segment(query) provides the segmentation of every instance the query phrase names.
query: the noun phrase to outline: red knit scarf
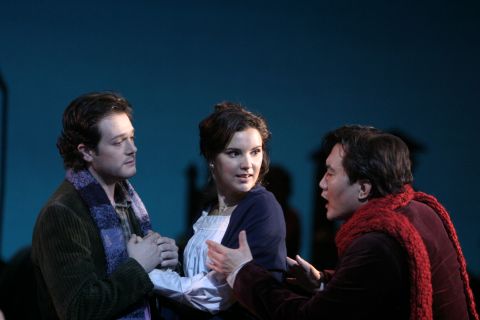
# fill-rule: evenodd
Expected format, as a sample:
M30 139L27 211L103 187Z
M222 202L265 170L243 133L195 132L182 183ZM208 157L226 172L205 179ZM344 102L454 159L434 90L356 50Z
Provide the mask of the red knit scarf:
M432 292L431 273L429 257L424 243L418 232L405 215L395 213L398 209L407 205L410 201L415 200L426 204L436 212L442 221L456 252L471 318L478 320L473 294L470 288L465 260L459 243L457 235L447 211L434 197L424 193L414 191L410 185L406 185L404 193L373 199L356 211L342 226L336 236L336 243L340 257L354 240L365 233L374 232L383 232L394 238L407 251L410 276L410 299L411 309L410 320L425 319L433 319L432 304Z

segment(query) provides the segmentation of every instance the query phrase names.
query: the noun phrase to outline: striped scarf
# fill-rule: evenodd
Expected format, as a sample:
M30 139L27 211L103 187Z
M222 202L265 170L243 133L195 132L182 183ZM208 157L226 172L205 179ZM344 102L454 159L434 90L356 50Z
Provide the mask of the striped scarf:
M119 218L114 208L111 204L103 188L88 170L72 171L74 170L67 170L66 175L66 179L72 184L88 207L92 217L99 230L105 252L107 267L107 274L109 275L122 263L128 258L126 244ZM129 182L125 180L123 183L132 201L132 208L140 224L143 233L146 234L151 228L149 217L145 207L142 201ZM148 306L146 301L133 311L119 319L145 319L145 313Z
M432 208L440 218L456 251L470 315L472 319L479 319L475 306L474 298L469 283L465 260L454 227L447 211L433 196L419 192L415 192L410 185L405 185L405 190L401 193L371 200L355 212L352 217L345 222L340 229L336 237L336 243L340 257L355 239L366 233L378 231L386 233L398 241L408 254L408 261L410 276L410 303L411 307L410 320L433 319L432 302L432 290L430 261L426 247L419 233L404 215L398 214L394 211L405 206L412 200L420 201Z

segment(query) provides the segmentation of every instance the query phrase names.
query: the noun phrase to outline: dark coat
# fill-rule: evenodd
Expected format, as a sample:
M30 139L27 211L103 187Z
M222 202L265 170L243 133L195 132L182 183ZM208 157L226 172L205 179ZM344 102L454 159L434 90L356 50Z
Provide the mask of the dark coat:
M146 297L153 289L153 285L143 267L134 259L128 258L110 275L106 275L106 261L104 249L99 231L90 214L88 208L70 182L64 181L50 199L43 209L38 217L34 230L32 242L32 257L38 289L38 302L43 319L112 319L120 317L133 309L137 303L142 303ZM133 223L134 232L139 232L139 223ZM134 217L132 221L136 222Z
M234 283L234 292L241 303L265 319L408 319L410 310L409 295L409 274L406 253L396 240L383 233L371 232L359 237L347 248L326 288L312 296L296 294L275 282L267 272L254 263L250 263L240 270ZM407 206L401 209L400 213L405 215L419 232L425 244L431 262L433 297L433 314L435 319L468 319L468 310L456 254L441 221L433 210L424 204L414 201Z

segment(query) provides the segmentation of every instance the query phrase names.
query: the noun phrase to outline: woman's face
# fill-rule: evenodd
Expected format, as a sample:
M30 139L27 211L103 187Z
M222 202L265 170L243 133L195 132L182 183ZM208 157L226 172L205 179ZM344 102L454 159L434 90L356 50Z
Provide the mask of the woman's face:
M256 128L248 128L244 130L236 132L224 150L214 158L212 171L216 184L219 195L224 196L227 201L233 201L244 193L249 191L256 184L261 168L263 157L263 142L260 134Z

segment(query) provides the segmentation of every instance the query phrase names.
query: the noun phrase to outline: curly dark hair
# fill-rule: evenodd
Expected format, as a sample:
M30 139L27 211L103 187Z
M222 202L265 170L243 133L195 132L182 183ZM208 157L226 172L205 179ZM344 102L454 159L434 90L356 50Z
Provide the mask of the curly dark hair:
M73 100L64 111L62 124L63 128L56 145L63 159L65 168L70 168L74 170L86 169L87 165L81 153L77 148L79 144L84 144L91 149L96 150L101 137L98 124L104 117L117 113L125 113L132 120L132 108L130 104L127 100L117 93L111 92L94 92L82 95Z
M231 102L223 102L214 106L214 112L200 122L199 126L200 144L200 152L208 162L212 161L219 153L223 151L230 141L235 133L241 131L251 128L257 129L262 139L263 158L257 183L261 183L269 168L269 158L267 148L267 143L271 135L266 122L264 118L247 110L239 104Z
M404 185L413 182L413 177L411 171L411 163L409 150L406 144L401 139L394 135L383 132L375 128L371 127L356 125L346 125L327 133L322 142L322 154L328 155L336 144L341 144L345 153L342 162L344 168L349 178L350 183L354 183L360 180L367 180L372 184L372 188L369 198L381 197L391 194L396 194L404 190Z

